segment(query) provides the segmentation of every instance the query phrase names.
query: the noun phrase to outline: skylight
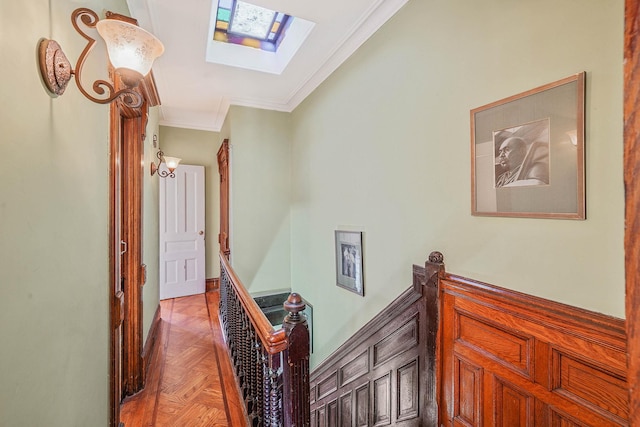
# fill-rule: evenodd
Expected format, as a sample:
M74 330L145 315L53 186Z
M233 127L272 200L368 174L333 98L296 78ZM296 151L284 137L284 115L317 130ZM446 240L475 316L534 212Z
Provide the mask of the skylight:
M268 9L246 3L242 1L237 1L230 27L229 32L265 40L271 31L276 12Z
M215 63L276 74L281 74L310 33L315 24L309 21L283 13L261 7L239 0L213 0L212 11L206 57L207 62Z
M287 28L294 19L288 15L238 0L219 0L217 11L214 36L214 40L222 42L230 43L257 48L267 51L275 52L285 35Z

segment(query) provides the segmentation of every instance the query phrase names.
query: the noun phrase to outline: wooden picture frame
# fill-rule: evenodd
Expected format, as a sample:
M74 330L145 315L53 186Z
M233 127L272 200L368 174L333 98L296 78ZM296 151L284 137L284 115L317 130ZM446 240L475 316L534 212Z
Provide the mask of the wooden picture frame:
M363 259L362 232L335 230L336 278L337 286L344 288L364 297Z
M585 71L549 84L471 110L471 189L472 215L480 216L581 219L586 219L584 157Z

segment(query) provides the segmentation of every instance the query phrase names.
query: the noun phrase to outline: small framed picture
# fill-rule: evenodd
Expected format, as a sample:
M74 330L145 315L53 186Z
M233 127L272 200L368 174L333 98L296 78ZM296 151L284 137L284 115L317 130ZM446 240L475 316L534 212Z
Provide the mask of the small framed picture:
M336 229L335 234L336 270L337 286L344 288L364 297L363 261L362 232L342 231Z
M585 72L580 73L475 109L471 111L472 215L481 216L498 216L544 218L585 219L585 177L584 150Z

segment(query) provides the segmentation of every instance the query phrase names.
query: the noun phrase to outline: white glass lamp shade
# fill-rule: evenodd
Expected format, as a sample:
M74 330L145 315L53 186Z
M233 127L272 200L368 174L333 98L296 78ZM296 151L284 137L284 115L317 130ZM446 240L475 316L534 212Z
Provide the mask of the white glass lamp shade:
M101 37L105 40L110 61L115 69L121 76L124 83L131 87L136 86L139 81L150 72L154 60L164 52L164 46L154 35L135 25L123 21L112 19L102 19L96 23L96 28Z
M173 172L178 166L181 160L181 158L163 156L166 165L170 172Z

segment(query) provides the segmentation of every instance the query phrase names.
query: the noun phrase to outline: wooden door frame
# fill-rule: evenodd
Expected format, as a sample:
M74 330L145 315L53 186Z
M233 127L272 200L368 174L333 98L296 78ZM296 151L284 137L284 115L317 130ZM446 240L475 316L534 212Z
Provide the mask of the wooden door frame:
M142 110L147 108L146 101L138 112L126 108L119 102L115 102L111 105L110 158L110 288L120 281L120 276L125 277L124 288L114 299L111 307L110 396L111 419L110 426L115 427L119 426L120 403L123 395L129 395L142 388L141 367L141 358L142 315L140 273L136 265L140 265L141 241L141 205L137 199L142 195L139 183L142 171L139 156L137 161L140 172L136 173L134 164L143 137L139 131L142 127ZM121 240L127 243L126 252L121 258ZM118 326L122 326L122 344L117 333ZM122 263L118 271L117 262Z
M120 122L122 129L121 185L122 195L121 239L127 243L126 253L122 255L122 273L125 278L124 285L123 346L122 361L122 390L123 396L131 395L144 388L144 382L142 364L142 313L142 287L144 283L144 276L142 258L142 207L143 175L142 162L144 158L143 144L148 108L146 101L138 111L126 113L121 109ZM138 114L131 117L131 113Z
M219 242L220 252L223 253L227 260L230 260L230 256L229 235L230 231L229 220L229 199L230 195L229 168L229 140L225 138L217 153L218 169L220 177L220 221Z
M110 104L109 171L109 271L110 319L110 427L120 426L120 404L122 397L136 393L144 387L146 372L143 362L143 329L142 288L146 279L145 267L142 261L143 246L142 233L143 224L144 144L149 107L159 105L160 101L152 72L134 89L143 97L143 104L138 108L130 108L118 100ZM137 20L122 15L106 12L107 18L123 20L137 25ZM125 277L124 290L113 295L113 289L121 275ZM110 76L117 89L122 85L111 69ZM121 240L127 243L126 252L120 260ZM116 330L122 325L122 348ZM121 388L119 397L117 391L120 379ZM119 216L119 210L125 214Z
M110 111L109 180L109 278L108 282L109 292L110 353L109 386L110 413L109 426L118 427L120 418L120 406L119 396L121 373L120 355L121 351L120 331L124 318L124 292L119 290L120 272L120 222L119 218L120 204L120 192L118 178L121 174L120 167L120 130L118 109L111 106Z
M640 426L640 315L637 311L640 307L640 213L640 186L637 181L640 177L640 40L638 33L640 29L640 10L637 0L626 0L625 5L624 68L624 173L625 195L625 251L626 307L628 378L628 384L630 392L630 426Z

